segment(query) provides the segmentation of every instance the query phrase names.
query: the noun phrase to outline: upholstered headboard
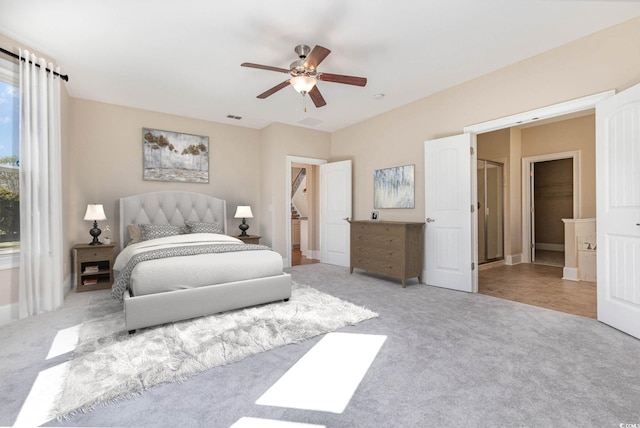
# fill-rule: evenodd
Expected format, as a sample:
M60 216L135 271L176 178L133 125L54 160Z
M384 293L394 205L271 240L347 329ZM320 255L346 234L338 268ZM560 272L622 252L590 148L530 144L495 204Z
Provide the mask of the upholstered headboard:
M225 200L198 193L179 191L164 191L147 193L121 198L119 207L120 215L120 244L122 248L131 240L128 230L128 224L161 224L184 225L184 221L198 221L221 224L226 234L227 228L226 205Z

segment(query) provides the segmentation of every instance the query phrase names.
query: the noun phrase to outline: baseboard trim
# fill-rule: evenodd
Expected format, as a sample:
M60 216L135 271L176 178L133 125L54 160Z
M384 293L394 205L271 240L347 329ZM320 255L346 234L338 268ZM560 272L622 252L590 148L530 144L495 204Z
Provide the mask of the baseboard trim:
M515 254L513 255L507 255L505 258L505 263L508 265L512 265L521 264L522 262L522 254Z
M16 320L18 315L18 303L11 303L11 304L0 306L0 326Z
M579 272L578 268L572 267L564 267L563 270L563 275L562 279L567 280L576 281L580 281L579 276Z
M561 252L565 251L565 245L563 244L541 243L535 243L535 248L539 250L556 251Z

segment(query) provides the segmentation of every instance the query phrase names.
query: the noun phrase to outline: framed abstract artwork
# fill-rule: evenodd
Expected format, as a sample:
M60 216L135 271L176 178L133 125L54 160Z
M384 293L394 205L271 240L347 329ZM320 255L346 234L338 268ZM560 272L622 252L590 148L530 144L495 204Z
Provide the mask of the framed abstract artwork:
M415 169L415 165L407 165L403 166L374 170L374 208L378 209L389 208L414 208L415 202L415 183L414 179Z
M199 183L209 183L209 137L161 130L142 128L143 156L143 180L156 181Z

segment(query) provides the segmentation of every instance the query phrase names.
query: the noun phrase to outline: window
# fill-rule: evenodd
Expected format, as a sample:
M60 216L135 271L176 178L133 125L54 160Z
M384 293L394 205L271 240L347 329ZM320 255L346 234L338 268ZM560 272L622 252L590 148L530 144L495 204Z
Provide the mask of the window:
M18 266L16 261L20 245L19 178L19 96L18 65L12 62L0 58L0 269Z

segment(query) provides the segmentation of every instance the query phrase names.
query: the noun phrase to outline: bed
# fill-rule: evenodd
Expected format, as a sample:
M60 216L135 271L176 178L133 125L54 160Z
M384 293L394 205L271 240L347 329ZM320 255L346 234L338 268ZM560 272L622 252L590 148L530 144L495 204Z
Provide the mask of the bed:
M244 244L239 239L227 235L226 201L199 193L176 191L146 193L122 198L119 202L120 251L114 264L115 281L111 292L114 297L123 301L126 327L129 332L142 328L260 304L289 299L291 294L291 276L283 271L282 256L262 245ZM140 237L141 227L145 238ZM178 229L183 231L178 234L173 233Z

